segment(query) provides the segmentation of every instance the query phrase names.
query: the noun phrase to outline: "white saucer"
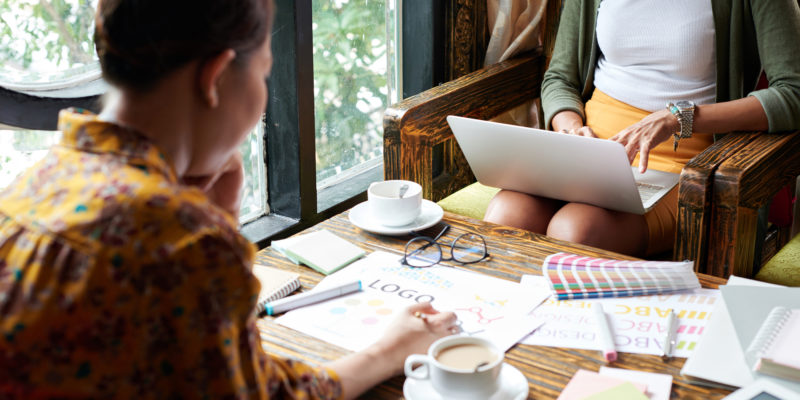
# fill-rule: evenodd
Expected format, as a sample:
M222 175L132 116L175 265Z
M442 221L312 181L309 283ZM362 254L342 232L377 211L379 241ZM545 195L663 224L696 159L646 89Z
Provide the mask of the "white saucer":
M500 382L500 389L491 396L488 400L526 400L529 391L527 379L520 371L511 365L503 363L499 376ZM419 380L411 378L406 378L403 388L403 394L406 400L444 400L443 396L434 390L429 380ZM424 364L417 368L427 368Z
M376 221L372 216L367 202L362 202L351 209L348 214L350 222L354 225L366 231L378 234L389 235L406 235L413 231L423 230L432 226L441 221L443 214L443 209L437 204L428 200L422 199L420 215L413 221L409 224L401 226L385 226Z

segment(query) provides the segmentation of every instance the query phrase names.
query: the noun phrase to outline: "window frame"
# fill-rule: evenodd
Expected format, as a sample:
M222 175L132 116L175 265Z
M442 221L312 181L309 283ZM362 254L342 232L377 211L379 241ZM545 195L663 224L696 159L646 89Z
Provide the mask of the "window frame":
M37 96L4 88L0 82L0 123L11 127L30 130L57 130L57 117L60 110L70 107L79 107L96 112L100 109L99 95L76 97L55 97Z
M376 168L369 169L346 180L317 192L314 118L302 117L314 114L312 0L276 0L277 9L272 40L274 64L272 74L268 81L269 97L262 140L265 158L269 213L241 225L241 233L261 248L268 246L272 240L289 236L346 210L366 199L366 190L351 196L353 186L365 186L367 182L376 179ZM442 81L443 50L442 37L442 16L446 8L446 2L432 2L428 0L399 0L402 17L401 49L402 71L402 97L413 95L429 88ZM36 130L56 130L58 111L70 107L80 107L99 113L101 95L74 97L55 97L37 96L0 87L0 124L18 128ZM331 198L333 205L323 210L317 210L320 193L327 198ZM69 90L85 88L86 83Z
M264 142L266 147L269 196L271 214L242 226L242 233L261 248L269 245L271 240L289 236L342 212L367 199L365 190L351 196L341 195L354 185L363 185L375 176L369 174L372 169L318 192L316 177L314 119L300 116L314 114L312 0L277 0L277 11L273 33L273 72L268 84L269 98ZM441 80L443 44L441 40L434 40L442 34L442 17L445 7L444 2L432 2L428 0L402 0L401 5L402 96L406 97L428 89ZM339 197L334 205L323 210L318 210L319 196Z

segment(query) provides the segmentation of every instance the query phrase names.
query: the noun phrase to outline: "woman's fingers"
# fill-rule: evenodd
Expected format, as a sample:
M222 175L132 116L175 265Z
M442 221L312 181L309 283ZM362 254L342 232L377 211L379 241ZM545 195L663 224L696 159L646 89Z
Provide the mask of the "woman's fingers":
M650 147L650 141L644 136L645 132L640 129L635 129L636 125L625 129L609 139L610 140L618 142L624 145L626 154L630 163L633 163L636 157L637 153L640 154L640 173L646 171L647 165L647 158L649 155Z
M639 172L642 173L646 172L648 164L650 145L647 141L643 141L640 146L639 151L640 155L639 164Z
M407 311L411 314L419 318L424 320L428 327L435 332L452 333L454 327L456 327L457 319L456 314L450 311L441 312L432 307L432 305L428 302L415 304L407 308Z
M428 318L428 322L430 326L435 330L433 331L454 333L454 329L452 329L457 327L457 317L455 313L451 311L445 311L432 315Z
M182 179L183 183L188 186L198 187L201 190L205 191L205 190L215 178L215 176L208 175L208 176L193 177L185 176Z
M559 132L567 134L587 137L596 138L597 136L589 126L583 126L579 128L567 129L563 129Z
M584 126L579 129L578 130L578 135L586 137L594 138L598 137L596 135L591 128L587 126Z
M215 204L227 211L233 216L238 218L239 207L241 200L241 190L244 180L244 173L242 157L237 150L231 157L215 175L203 181L197 186L202 189ZM185 182L193 178L183 178Z
M416 303L408 307L407 310L409 313L414 314L417 312L428 314L434 314L439 312L433 308L430 302L423 302L421 303Z

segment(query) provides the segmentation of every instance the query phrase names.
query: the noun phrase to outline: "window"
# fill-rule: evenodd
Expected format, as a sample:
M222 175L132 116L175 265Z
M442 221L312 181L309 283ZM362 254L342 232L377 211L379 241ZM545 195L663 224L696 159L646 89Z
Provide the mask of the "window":
M391 72L396 64L394 57L396 16L394 1L344 0L313 0L312 5L316 171L317 188L321 193L325 189L362 175L368 175L367 181L350 186L349 196L361 192L369 181L382 179L383 130L382 125L383 113L387 105L396 101L396 83L391 80L398 75ZM335 203L321 194L318 199L318 209L323 209Z
M401 37L410 35L417 51L435 53L431 50L433 24L417 23L407 31L401 29L400 16L434 19L432 10L443 10L444 4L422 0L275 0L277 4L273 41L275 63L270 81L270 99L264 122L255 128L241 148L245 161L246 183L241 210L242 233L263 247L273 238L283 237L345 210L366 198L365 190L370 182L382 179L382 118L385 107L399 99L398 92L414 93L402 79ZM97 0L0 0L0 186L7 185L11 178L46 154L46 149L60 137L55 131L57 111L75 105L96 110L98 95L108 90L99 75L91 40L93 15ZM413 62L420 73L432 70L431 60L415 55ZM433 81L411 87L430 87Z
M60 132L54 131L34 131L12 130L0 130L0 165L0 188L4 188L13 181L16 176L28 167L43 158L47 152L49 147L58 142L61 136Z
M100 68L95 54L92 33L94 29L94 12L98 0L3 0L0 5L0 81L4 87L15 90L32 91L63 89L100 79Z
M0 87L38 96L68 97L78 92L95 95L106 89L100 80L100 68L96 57L92 38L94 15L97 0L1 0L0 5ZM0 124L0 188L7 186L18 174L45 156L49 147L60 140L61 134L56 131L10 129ZM55 127L55 115L33 115L34 119L51 119L51 123L32 125ZM21 114L35 114L34 110L23 110L0 106L14 116ZM16 123L4 118L0 123ZM14 101L23 96L15 96Z
M266 178L266 167L264 161L264 153L263 138L264 127L263 123L259 123L240 146L240 151L243 157L243 161L245 174L241 205L240 210L240 222L244 223L252 221L269 213L267 201Z
M16 176L45 156L51 146L59 142L62 133L56 131L0 130L0 190L12 182ZM245 175L245 184L243 188L240 216L240 222L248 222L267 214L265 171L262 142L263 126L259 124L241 145L240 150L243 156Z
M94 15L98 0L0 0L0 86L18 93L32 94L38 97L57 97L67 100L59 102L65 107L73 105L68 101L70 97L99 95L109 88L102 82L100 68L93 44ZM3 129L0 125L0 188L7 186L18 174L46 155L48 148L59 141L61 134L56 131L36 131L16 129ZM247 222L268 213L267 203L263 144L263 124L258 124L241 147L245 168L245 186L243 190L240 221ZM56 116L43 114L39 118L52 120L47 124L53 128ZM33 114L35 110L21 110L26 114ZM56 111L61 106L51 107Z
M243 226L242 232L261 246L268 245L270 239L289 235L345 210L366 199L365 190L370 182L382 179L382 120L384 107L399 100L399 92L412 95L433 86L438 54L444 54L444 40L436 41L435 35L442 27L439 23L444 10L456 1L434 2L427 0L277 0L277 13L273 30L273 48L274 60L265 133L268 164L268 186L271 216ZM324 149L332 141L321 134L340 134L345 132L351 135L338 150ZM336 130L336 126L352 119L362 120L355 128ZM362 26L365 18L376 27L366 28L360 33L351 30ZM355 96L355 100L345 99L343 92ZM409 61L400 51L413 55ZM338 116L340 122L325 115L329 115ZM351 73L360 69L365 71L361 74ZM322 159L340 161L322 163ZM345 64L340 67L324 65Z

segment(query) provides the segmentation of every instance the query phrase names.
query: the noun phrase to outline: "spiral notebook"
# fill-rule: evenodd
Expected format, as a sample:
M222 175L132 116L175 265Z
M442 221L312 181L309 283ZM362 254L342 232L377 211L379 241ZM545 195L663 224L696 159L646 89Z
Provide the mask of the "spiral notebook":
M256 309L259 313L264 311L265 304L284 297L300 287L299 274L279 269L258 264L254 264L252 271L261 284L261 289L258 297Z
M786 379L800 381L800 330L800 309L792 309L785 307L779 306L773 308L761 326L746 352L745 357L754 371Z

